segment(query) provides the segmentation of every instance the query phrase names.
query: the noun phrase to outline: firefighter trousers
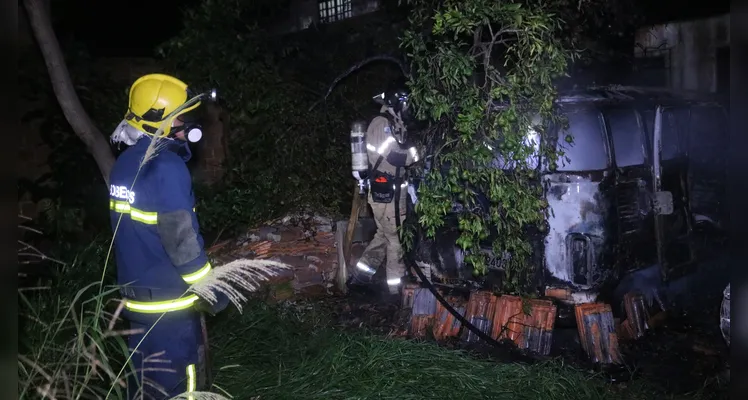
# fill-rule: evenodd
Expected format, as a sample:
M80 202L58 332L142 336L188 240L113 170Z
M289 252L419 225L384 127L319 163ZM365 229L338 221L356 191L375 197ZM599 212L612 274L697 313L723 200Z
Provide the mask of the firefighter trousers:
M204 367L204 348L199 313L190 310L185 312L168 313L156 323L159 313L154 319L137 317L129 320L130 326L137 333L129 336L128 345L131 352L136 348L131 359L133 369L129 370L128 379L128 400L141 399L140 394L144 393L143 399L168 399L183 393L196 390L203 381Z
M357 265L357 269L366 274L373 275L381 264L385 262L388 291L392 294L397 294L401 283L401 279L405 274L405 266L402 259L403 252L398 233L395 217L395 199L390 203L377 203L372 201L370 194L368 201L371 206L373 215L377 228L376 234L365 250ZM399 207L401 225L405 219L406 210L405 193L401 193Z

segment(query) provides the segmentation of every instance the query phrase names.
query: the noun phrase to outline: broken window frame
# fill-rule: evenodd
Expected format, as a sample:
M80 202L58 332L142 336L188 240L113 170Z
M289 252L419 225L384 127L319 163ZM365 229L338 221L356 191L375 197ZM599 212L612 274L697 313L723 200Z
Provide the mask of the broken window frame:
M347 19L352 17L352 0L318 0L318 15L320 23L327 24Z
M663 123L662 140L663 144L662 155L662 161L667 162L678 159L684 158L688 156L688 143L690 132L689 123L691 112L691 107L686 106L680 107L669 106L663 109ZM653 143L655 108L648 108L640 111L646 138L650 150L653 148ZM675 131L675 146L670 146L673 138L672 131ZM674 151L669 150L675 147Z
M629 106L611 106L601 110L605 122L605 126L612 148L612 154L616 168L625 168L649 165L650 161L649 152L650 147L647 142L646 127L643 118L636 108ZM631 140L636 134L638 137L641 157L637 162L633 163L628 162L622 163L619 151L619 147L624 141ZM637 132L617 133L612 124L613 119L610 114L617 113L624 113L624 112L632 114L636 120Z
M549 139L541 132L549 132L552 138L553 129L548 129L547 125L543 124L542 120L539 115L535 115L532 119L530 127L528 127L527 135L524 141L524 144L533 148L532 154L525 158L524 162L526 167L532 170L538 170L539 167L542 168L542 172L546 172L547 170L541 150L543 144ZM505 161L500 152L494 150L502 145L503 135L499 134L499 138L492 142L485 142L484 146L494 152L494 159L492 162L493 167L499 169L506 171L513 171L519 163L515 161Z
M597 115L599 137L605 157L605 164L594 165L589 168L578 168L569 154L560 155L556 163L558 172L570 173L588 171L601 171L610 169L613 164L609 138L606 130L604 118L601 111L597 106L590 104L581 104L577 105L565 105L558 110L569 124L569 129L572 129L569 119L569 115L576 112L591 112ZM572 134L573 141L570 143L566 142L566 132L563 126L558 126L558 124L554 124L552 137L555 137L556 150L566 152L578 144L578 143ZM588 134L580 137L591 138ZM565 160L568 157L570 161Z

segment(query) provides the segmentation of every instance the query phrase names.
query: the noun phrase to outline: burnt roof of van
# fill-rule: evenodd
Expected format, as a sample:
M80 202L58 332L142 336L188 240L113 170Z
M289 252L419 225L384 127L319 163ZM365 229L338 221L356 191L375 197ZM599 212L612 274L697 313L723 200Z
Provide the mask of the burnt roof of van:
M560 91L557 101L559 103L574 103L604 101L609 102L621 101L650 102L691 103L716 103L714 95L708 93L676 90L664 88L642 87L615 85L597 86L578 89Z
M614 85L594 86L577 89L560 90L556 100L556 104L575 104L599 102L603 103L630 102L638 103L639 105L668 104L674 105L679 104L719 105L717 98L714 94L700 92L676 90L664 88ZM506 104L495 102L492 106L497 109L505 108Z

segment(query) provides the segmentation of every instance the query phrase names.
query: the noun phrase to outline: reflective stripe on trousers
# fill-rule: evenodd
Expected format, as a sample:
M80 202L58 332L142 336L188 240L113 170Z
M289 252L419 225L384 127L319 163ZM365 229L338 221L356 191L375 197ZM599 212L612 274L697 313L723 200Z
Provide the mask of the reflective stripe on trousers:
M361 261L357 262L356 267L363 272L370 275L375 275L376 271L365 263Z
M133 312L146 313L160 313L177 311L186 309L192 306L198 299L197 295L192 294L172 300L156 301L147 301L125 300L125 308ZM189 274L182 275L183 280L189 284L193 284L203 278L211 271L212 267L209 261L197 271Z
M192 394L196 389L196 369L195 364L188 365L186 370L187 380L187 391L189 400L194 400L194 396Z
M401 217L404 222L405 196L401 191L401 196L390 203L377 203L373 201L370 194L368 201L372 211L377 228L377 232L364 251L356 268L369 276L374 274L375 270L372 266L378 266L384 261L387 280L401 279L405 274L405 266L402 261L402 249L399 238L394 210L395 202L400 202ZM397 293L399 284L388 285L390 293Z
M130 320L130 327L135 333L126 338L131 352L132 370L129 374L132 379L128 379L128 391L132 395L142 389L143 397L127 397L132 400L144 398L169 399L182 394L182 398L190 398L188 393L200 390L202 382L200 374L204 358L200 356L202 343L204 343L199 314L191 313L144 323Z
M370 275L374 275L376 272L373 268L369 267L365 262L359 261L356 265L357 268L363 272ZM390 286L397 286L401 284L402 280L398 277L399 278L393 278L387 279L387 285Z

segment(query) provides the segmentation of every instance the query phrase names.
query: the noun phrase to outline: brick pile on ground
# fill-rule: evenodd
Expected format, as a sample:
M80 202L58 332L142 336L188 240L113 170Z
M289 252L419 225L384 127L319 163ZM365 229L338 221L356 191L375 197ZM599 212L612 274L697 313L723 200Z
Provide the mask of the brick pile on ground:
M337 268L337 256L332 219L325 217L307 213L289 215L281 219L269 221L239 237L221 242L206 250L216 265L221 265L237 259L260 259L276 261L291 265L293 269L283 271L268 282L267 291L270 300L279 301L302 297L319 297L333 294L334 275Z

